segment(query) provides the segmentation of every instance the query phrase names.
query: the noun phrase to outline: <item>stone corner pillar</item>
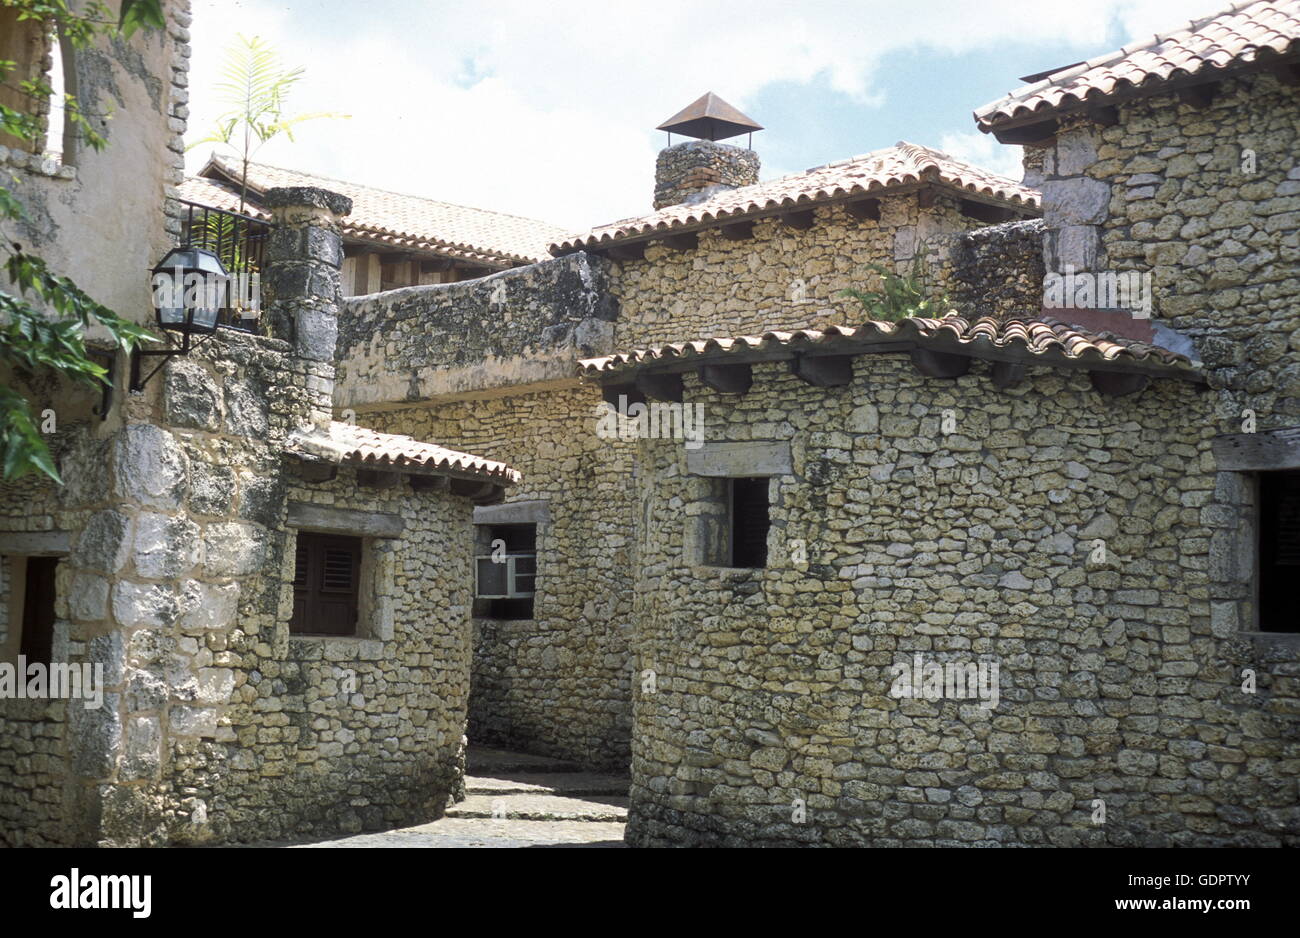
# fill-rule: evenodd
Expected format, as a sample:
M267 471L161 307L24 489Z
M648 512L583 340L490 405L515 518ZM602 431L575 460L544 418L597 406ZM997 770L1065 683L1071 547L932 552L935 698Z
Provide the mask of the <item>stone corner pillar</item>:
M312 398L311 421L318 425L328 422L332 414L335 352L338 334L338 315L342 300L340 273L343 256L339 222L353 210L350 198L318 187L278 187L267 190L263 203L272 211L274 227L267 245L265 264L265 289L267 301L267 319L271 336L291 342L293 351L307 375Z

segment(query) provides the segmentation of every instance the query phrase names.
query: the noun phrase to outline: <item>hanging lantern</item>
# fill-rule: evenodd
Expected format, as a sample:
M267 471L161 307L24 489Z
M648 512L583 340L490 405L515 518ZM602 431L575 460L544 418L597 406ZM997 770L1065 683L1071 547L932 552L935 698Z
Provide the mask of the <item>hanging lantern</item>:
M189 335L207 335L215 331L219 314L224 305L230 279L230 275L219 257L211 251L202 248L182 247L172 249L152 271L152 284L158 324L164 329Z
M230 276L218 255L206 249L190 247L173 248L151 272L151 286L157 322L162 329L182 335L181 346L158 349L132 348L129 390L140 391L170 357L187 355L192 347L191 336L209 336L215 332L220 312L226 305ZM142 364L145 358L162 358L161 362L147 376L142 373Z

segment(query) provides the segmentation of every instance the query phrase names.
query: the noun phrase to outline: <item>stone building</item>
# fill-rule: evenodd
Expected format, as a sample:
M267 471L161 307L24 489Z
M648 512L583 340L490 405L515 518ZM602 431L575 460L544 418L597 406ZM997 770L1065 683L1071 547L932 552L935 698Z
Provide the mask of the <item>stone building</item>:
M38 386L26 390L58 419L51 445L64 485L32 477L2 487L0 664L52 675L54 666L91 665L97 698L5 692L0 705L0 840L8 844L154 844L266 839L395 826L436 817L461 790L469 668L473 506L495 502L519 474L501 463L333 418L334 355L347 198L315 187L279 187L261 194L274 223L265 248L266 303L260 335L225 329L180 354L138 371L106 348L116 376L111 392L81 402L65 388ZM185 229L175 186L181 182L189 15L187 3L170 2L167 29L82 52L75 67L97 70L78 85L119 99L106 150L51 170L46 159L6 153L21 198L37 209L24 237L60 271L70 271L92 295L142 323L155 316L147 271Z
M659 161L656 198L671 190L689 201L555 245L556 260L462 284L419 287L345 300L340 322L338 406L387 431L435 439L508 463L525 476L503 505L476 509L475 524L481 543L519 528L528 539L537 564L534 594L522 608L481 600L476 609L469 733L474 741L521 747L603 769L625 769L632 751L636 571L641 563L636 534L642 503L634 486L640 474L634 441L596 433L604 409L599 387L581 383L574 361L648 341L676 340L734 330L811 326L836 314L837 291L859 282L867 262L909 261L924 242L943 252L942 270L959 290L957 275L994 250L959 237L995 219L1037 215L1037 193L911 143L793 177L758 183L756 153L706 140L671 147ZM1025 292L1023 269L1003 276L1010 303ZM701 162L734 164L725 172L699 173Z
M88 412L58 446L69 485L7 487L5 548L10 626L24 614L22 557L56 553L54 654L107 665L106 707L0 700L0 826L9 842L183 843L353 831L435 818L459 794L463 737L632 773L628 842L638 845L1295 845L1300 830L1297 631L1284 588L1300 548L1296 375L1300 1L1254 0L1116 53L1050 73L976 113L978 127L1024 149L1025 178L1012 181L909 142L779 179L761 180L758 152L724 142L759 126L711 94L662 125L693 138L661 152L648 215L553 238L545 260L486 227L452 238L447 217L400 225L402 198L259 166L252 218L266 222L266 310L255 334L225 329L137 393L117 393L101 423ZM923 257L949 315L874 322L843 291L873 284L873 265L906 272ZM191 229L180 200L230 211L230 169L212 164L182 192L152 189L158 249ZM179 3L157 66L184 80L185 9ZM404 275L361 275L385 244L408 253ZM432 256L477 265L429 284L421 267ZM342 575L347 590L312 589Z
M812 324L779 291L809 270L794 244L733 266L734 312L710 279L717 263L678 264L653 247L618 267L629 341L583 367L605 390L703 406L708 430L700 452L663 439L641 441L637 457L638 528L633 651L646 681L634 684L633 787L628 839L633 844L1295 845L1300 826L1297 786L1297 621L1284 597L1295 537L1294 352L1298 248L1296 60L1300 45L1300 4L1242 3L1142 46L1053 73L977 113L979 124L1005 142L1042 147L1044 305L1031 319L974 300L949 319L861 324L847 308ZM1049 303L1056 277L1150 274L1149 307L1141 279L1119 302ZM571 242L586 247L673 228L654 217Z

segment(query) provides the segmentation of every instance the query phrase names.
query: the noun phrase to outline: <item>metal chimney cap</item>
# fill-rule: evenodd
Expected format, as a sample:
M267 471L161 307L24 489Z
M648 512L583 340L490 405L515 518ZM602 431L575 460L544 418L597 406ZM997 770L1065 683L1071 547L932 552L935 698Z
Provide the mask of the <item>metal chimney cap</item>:
M656 129L705 140L716 141L763 129L765 129L712 92L708 92L660 125Z

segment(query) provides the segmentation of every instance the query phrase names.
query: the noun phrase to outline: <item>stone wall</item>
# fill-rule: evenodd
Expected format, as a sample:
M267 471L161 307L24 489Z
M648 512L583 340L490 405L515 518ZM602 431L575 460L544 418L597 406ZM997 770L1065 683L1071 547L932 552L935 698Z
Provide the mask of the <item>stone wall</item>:
M85 710L79 702L4 701L13 775L1 791L34 799L17 815L2 798L7 834L27 843L58 841L147 844L263 839L375 829L430 820L460 791L469 664L470 504L443 491L358 486L354 472L344 468L334 482L308 483L293 476L282 455L285 439L313 409L328 406L331 366L301 358L283 341L221 332L194 355L168 364L163 397L165 425L131 424L105 446L74 450L60 463L63 475L78 484L65 497L89 506L89 519L56 515L57 526L73 531L71 555L60 565L58 610L65 636L54 659L105 663L107 690L102 710ZM287 519L292 502L391 514L402 520L401 536L366 540L372 598L363 605L362 638L289 637L295 533ZM65 765L55 747L64 707L72 721Z
M658 209L683 203L690 204L704 200L720 192L752 185L759 183L760 161L757 153L750 149L703 140L693 140L660 150L656 162L655 185L653 208Z
M639 518L631 487L636 472L628 443L600 439L595 431L599 392L575 385L575 358L683 338L854 320L862 315L837 292L859 282L865 263L909 262L921 240L935 245L936 283L947 287L971 254L998 265L999 305L1008 305L1023 285L1025 236L1017 228L962 253L962 232L979 224L960 214L957 201L941 194L933 207L921 208L911 193L884 198L880 221L856 221L838 208L820 207L812 230L792 231L771 218L757 222L754 241L732 242L702 231L699 250L680 253L652 244L644 261L612 262L577 254L466 284L411 288L345 302L340 329L340 378L334 402L378 429L429 439L505 462L521 470L525 480L508 496L508 502L546 501L551 521L539 527L538 594L533 620L476 619L470 729L473 741L523 748L601 768L624 769L628 760L630 708L627 633L631 623L630 571L638 564L630 536ZM807 302L791 303L792 290Z
M595 428L600 395L595 388L579 387L480 400L460 401L365 415L366 423L376 428L431 439L504 462L521 471L524 481L510 490L506 503L543 501L549 518L538 525L538 573L532 620L475 619L472 686L469 711L470 738L473 742L513 747L571 760L592 767L626 772L629 759L631 704L628 640L631 627L631 586L637 562L631 530L634 521L632 443L599 438Z
M514 393L520 386L559 387L573 384L575 359L607 353L618 308L607 288L606 263L580 253L462 283L412 287L346 300L339 318L337 407L360 411L457 396Z
M464 730L469 678L471 505L444 487L374 486L344 466L335 479L312 482L284 452L291 433L328 424L332 414L339 250L337 220L347 201L318 190L275 190L267 196L278 221L267 254L268 326L278 338L220 331L183 357L170 359L143 391L117 400L122 427L98 439L73 426L55 448L66 484L58 489L31 479L7 490L3 513L25 517L0 538L3 545L44 532L66 532L68 546L57 576L55 661L103 663L107 687L101 708L4 700L1 726L17 758L0 760L0 815L8 842L134 844L194 843L329 834L428 821L462 791ZM293 513L298 503L355 512L344 520L384 515L401 527L378 537L357 521L363 537L361 628L358 638L289 637L295 540Z
M1042 251L1043 221L1037 219L990 226L967 232L960 237L951 283L951 298L955 307L969 317L992 316L999 318L1037 318L1042 311L1044 270Z
M470 282L409 288L347 301L340 318L339 376L334 405L379 430L409 435L502 461L521 471L525 480L509 492L507 502L545 501L550 520L538 526L538 588L532 620L476 618L469 731L474 742L515 747L575 761L590 767L625 771L629 760L630 706L627 635L630 628L631 508L629 443L600 439L596 433L597 390L577 386L576 359L610 352L618 306L608 285L608 261L579 253Z
M907 272L920 244L927 246L935 288L952 290L960 233L983 224L960 213L958 201L940 193L933 207L921 208L916 192L882 196L879 220L857 220L835 205L816 206L814 224L807 230L790 229L774 216L755 221L752 239L729 241L715 228L700 231L697 250L678 251L659 242L647 246L644 259L617 262L610 282L621 307L613 346L617 351L718 336L758 335L768 330L851 324L865 318L860 305L839 295L847 287L874 287L875 276L864 268L869 264L882 264Z
M74 53L71 62L81 107L107 142L105 149L65 148L62 161L0 148L0 170L7 175L6 185L27 211L28 221L7 225L4 233L43 258L55 273L71 276L91 296L128 318L145 322L152 308L147 272L171 244L173 222L164 209L165 196L182 178L187 93L189 0L167 0L165 31L141 31L128 42L104 40ZM0 699L0 843L30 845L83 843L95 841L101 816L97 793L75 781L78 776L97 776L114 756L121 729L118 699L106 699L104 708L89 711L78 702ZM0 485L0 542L18 542L6 563L16 570L29 548L24 538L32 533L68 542L119 494L111 486L112 455L130 409L117 406L101 421L99 394L46 381L20 382L5 374L5 384L24 388L38 416L52 416L56 428L47 440L66 483L61 489L36 476ZM102 664L110 683L121 683L121 646L102 628L105 582L73 557L58 565L53 654L57 662ZM10 662L17 656L17 629L2 652ZM117 357L117 394L123 394L124 358ZM87 536L109 537L101 517Z
M708 391L688 374L685 399L706 406L710 441L789 440L794 471L772 478L768 568L729 571L702 565L689 534L716 481L689 474L680 442L643 442L638 492L643 502L636 595L634 777L628 839L632 844L1045 845L1296 845L1300 814L1294 798L1299 664L1295 648L1242 634L1211 600L1209 586L1236 495L1220 486L1211 450L1213 398L1183 383L1156 382L1142 394L1106 399L1091 390L1084 373L1036 370L1015 390L997 391L982 362L954 381L921 378L901 355L858 357L852 385L827 391L804 385L780 364L755 365L753 389L740 400ZM893 697L891 664L911 663L916 653L933 662L998 661L1000 701L989 709L976 700ZM1258 692L1243 693L1243 668L1256 671Z
M1256 411L1260 429L1293 424L1300 411L1300 339L1296 335L1295 298L1300 290L1300 101L1294 88L1282 86L1271 74L1254 74L1225 79L1209 107L1198 109L1169 94L1118 105L1119 123L1103 128L1083 121L1064 131L1046 154L1044 193L1047 269L1114 270L1150 274L1154 291L1153 322L1191 337L1215 387L1222 390L1217 416L1223 430L1239 430L1245 408Z
M164 218L164 196L183 180L183 135L188 112L189 0L168 0L164 4L168 20L167 30L142 30L126 42L103 39L72 54L79 104L108 145L98 152L84 145L64 154L63 161L0 146L0 172L6 173L6 185L26 207L30 222L14 224L8 234L47 261L56 272L71 276L96 299L125 316L144 322L152 309L148 278L139 273L151 269L173 243L169 234L179 233L179 218Z

